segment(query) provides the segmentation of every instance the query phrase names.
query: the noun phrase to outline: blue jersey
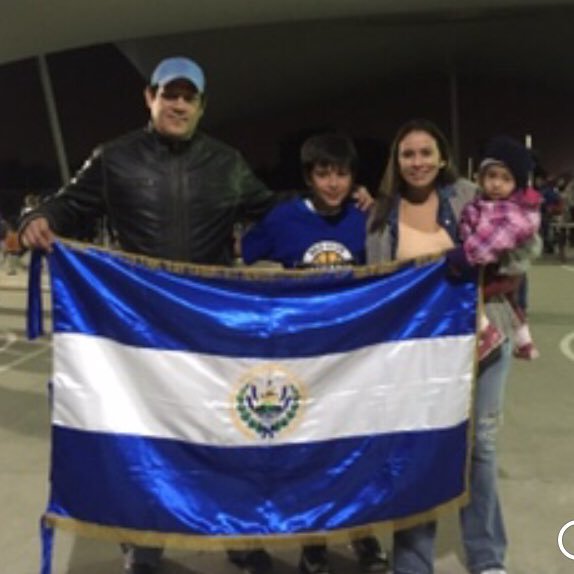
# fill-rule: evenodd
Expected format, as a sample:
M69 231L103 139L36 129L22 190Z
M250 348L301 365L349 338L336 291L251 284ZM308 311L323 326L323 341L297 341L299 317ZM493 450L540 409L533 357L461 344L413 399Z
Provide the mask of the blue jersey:
M338 214L331 216L319 215L308 201L297 198L275 206L265 218L246 233L242 240L242 256L245 263L250 264L260 260L265 260L277 262L288 268L297 267L316 267L361 264L365 264L366 213L362 212L352 202L346 202Z

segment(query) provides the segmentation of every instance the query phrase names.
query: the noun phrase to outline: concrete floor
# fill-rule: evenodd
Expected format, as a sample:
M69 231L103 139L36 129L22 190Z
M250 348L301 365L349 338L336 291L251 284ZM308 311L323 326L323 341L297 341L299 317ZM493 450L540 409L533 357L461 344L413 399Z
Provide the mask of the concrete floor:
M574 561L565 557L558 549L557 536L563 525L574 519L574 463L573 458L574 408L574 254L564 263L549 255L536 264L530 275L530 324L543 357L533 362L515 361L508 386L505 416L499 447L499 468L500 484L510 543L508 561L508 574L565 574L574 572ZM0 269L0 574L38 574L40 559L38 522L46 501L49 446L49 421L45 385L51 369L49 337L29 343L24 336L25 270L13 278ZM115 544L74 537L57 531L53 574L118 574L122 573L119 552ZM233 574L239 571L227 562L223 553L201 553L169 551L162 574ZM436 574L464 574L456 517L450 516L441 521L437 551ZM354 574L358 571L347 546L333 546L331 550L334 569L339 574ZM275 551L277 574L296 574L298 550ZM574 555L574 526L563 537L564 546Z

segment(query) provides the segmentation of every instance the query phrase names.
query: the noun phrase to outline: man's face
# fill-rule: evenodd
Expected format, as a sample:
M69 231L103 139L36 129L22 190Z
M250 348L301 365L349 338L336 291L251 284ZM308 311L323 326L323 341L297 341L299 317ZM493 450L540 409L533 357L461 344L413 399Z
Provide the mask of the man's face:
M353 176L351 170L347 167L333 165L329 166L315 165L311 171L307 179L307 183L313 193L313 200L316 208L321 212L327 213L332 212L337 212L351 191L353 183Z
M149 109L152 123L156 131L162 135L175 139L187 139L192 136L203 114L204 106L202 96L197 91L194 85L186 80L177 79L159 88L155 93L148 87L145 92L146 103Z

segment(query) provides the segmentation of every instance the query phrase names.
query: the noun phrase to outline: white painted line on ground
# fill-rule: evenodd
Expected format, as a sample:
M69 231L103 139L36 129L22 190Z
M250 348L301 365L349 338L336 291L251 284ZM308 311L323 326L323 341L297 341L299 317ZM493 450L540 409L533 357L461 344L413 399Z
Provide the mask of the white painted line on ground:
M51 344L48 344L34 351L21 356L18 358L11 361L4 365L0 365L0 373L2 373L10 370L17 366L30 360L49 350Z
M563 338L560 343L560 349L563 354L569 359L574 362L574 331Z
M0 333L0 353L5 351L19 339L15 333L9 331L5 331L2 333Z
M574 272L574 266L568 265L561 265L561 268L571 272Z

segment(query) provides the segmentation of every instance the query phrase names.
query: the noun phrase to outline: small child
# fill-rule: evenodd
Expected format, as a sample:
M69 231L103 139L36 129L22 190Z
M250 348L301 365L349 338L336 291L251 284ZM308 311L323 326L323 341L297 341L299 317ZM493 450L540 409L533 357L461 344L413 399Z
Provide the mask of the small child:
M514 312L512 318L514 354L517 358L536 359L539 355L531 336L524 312L517 303L518 286L523 279L532 259L541 253L541 241L537 234L540 224L540 214L541 196L532 188L528 187L528 175L531 165L530 153L519 141L503 136L497 136L486 145L484 157L479 168L479 183L482 192L477 198L464 207L459 224L459 231L463 244L465 258L472 265L485 265L484 294L486 300L495 295L505 295ZM479 360L483 360L502 344L505 337L483 314L480 318L481 326L479 337Z
M296 198L277 205L263 220L249 230L242 239L241 251L244 262L250 264L260 260L277 262L288 268L299 267L334 267L365 263L365 245L367 212L360 210L351 198L358 159L355 147L350 139L338 134L322 134L307 139L301 149L301 161L304 179L309 189L308 196ZM388 567L388 559L375 537L365 537L354 542L353 547L362 571L367 573L384 572ZM301 554L299 570L302 574L327 574L331 572L325 545L305 545Z

